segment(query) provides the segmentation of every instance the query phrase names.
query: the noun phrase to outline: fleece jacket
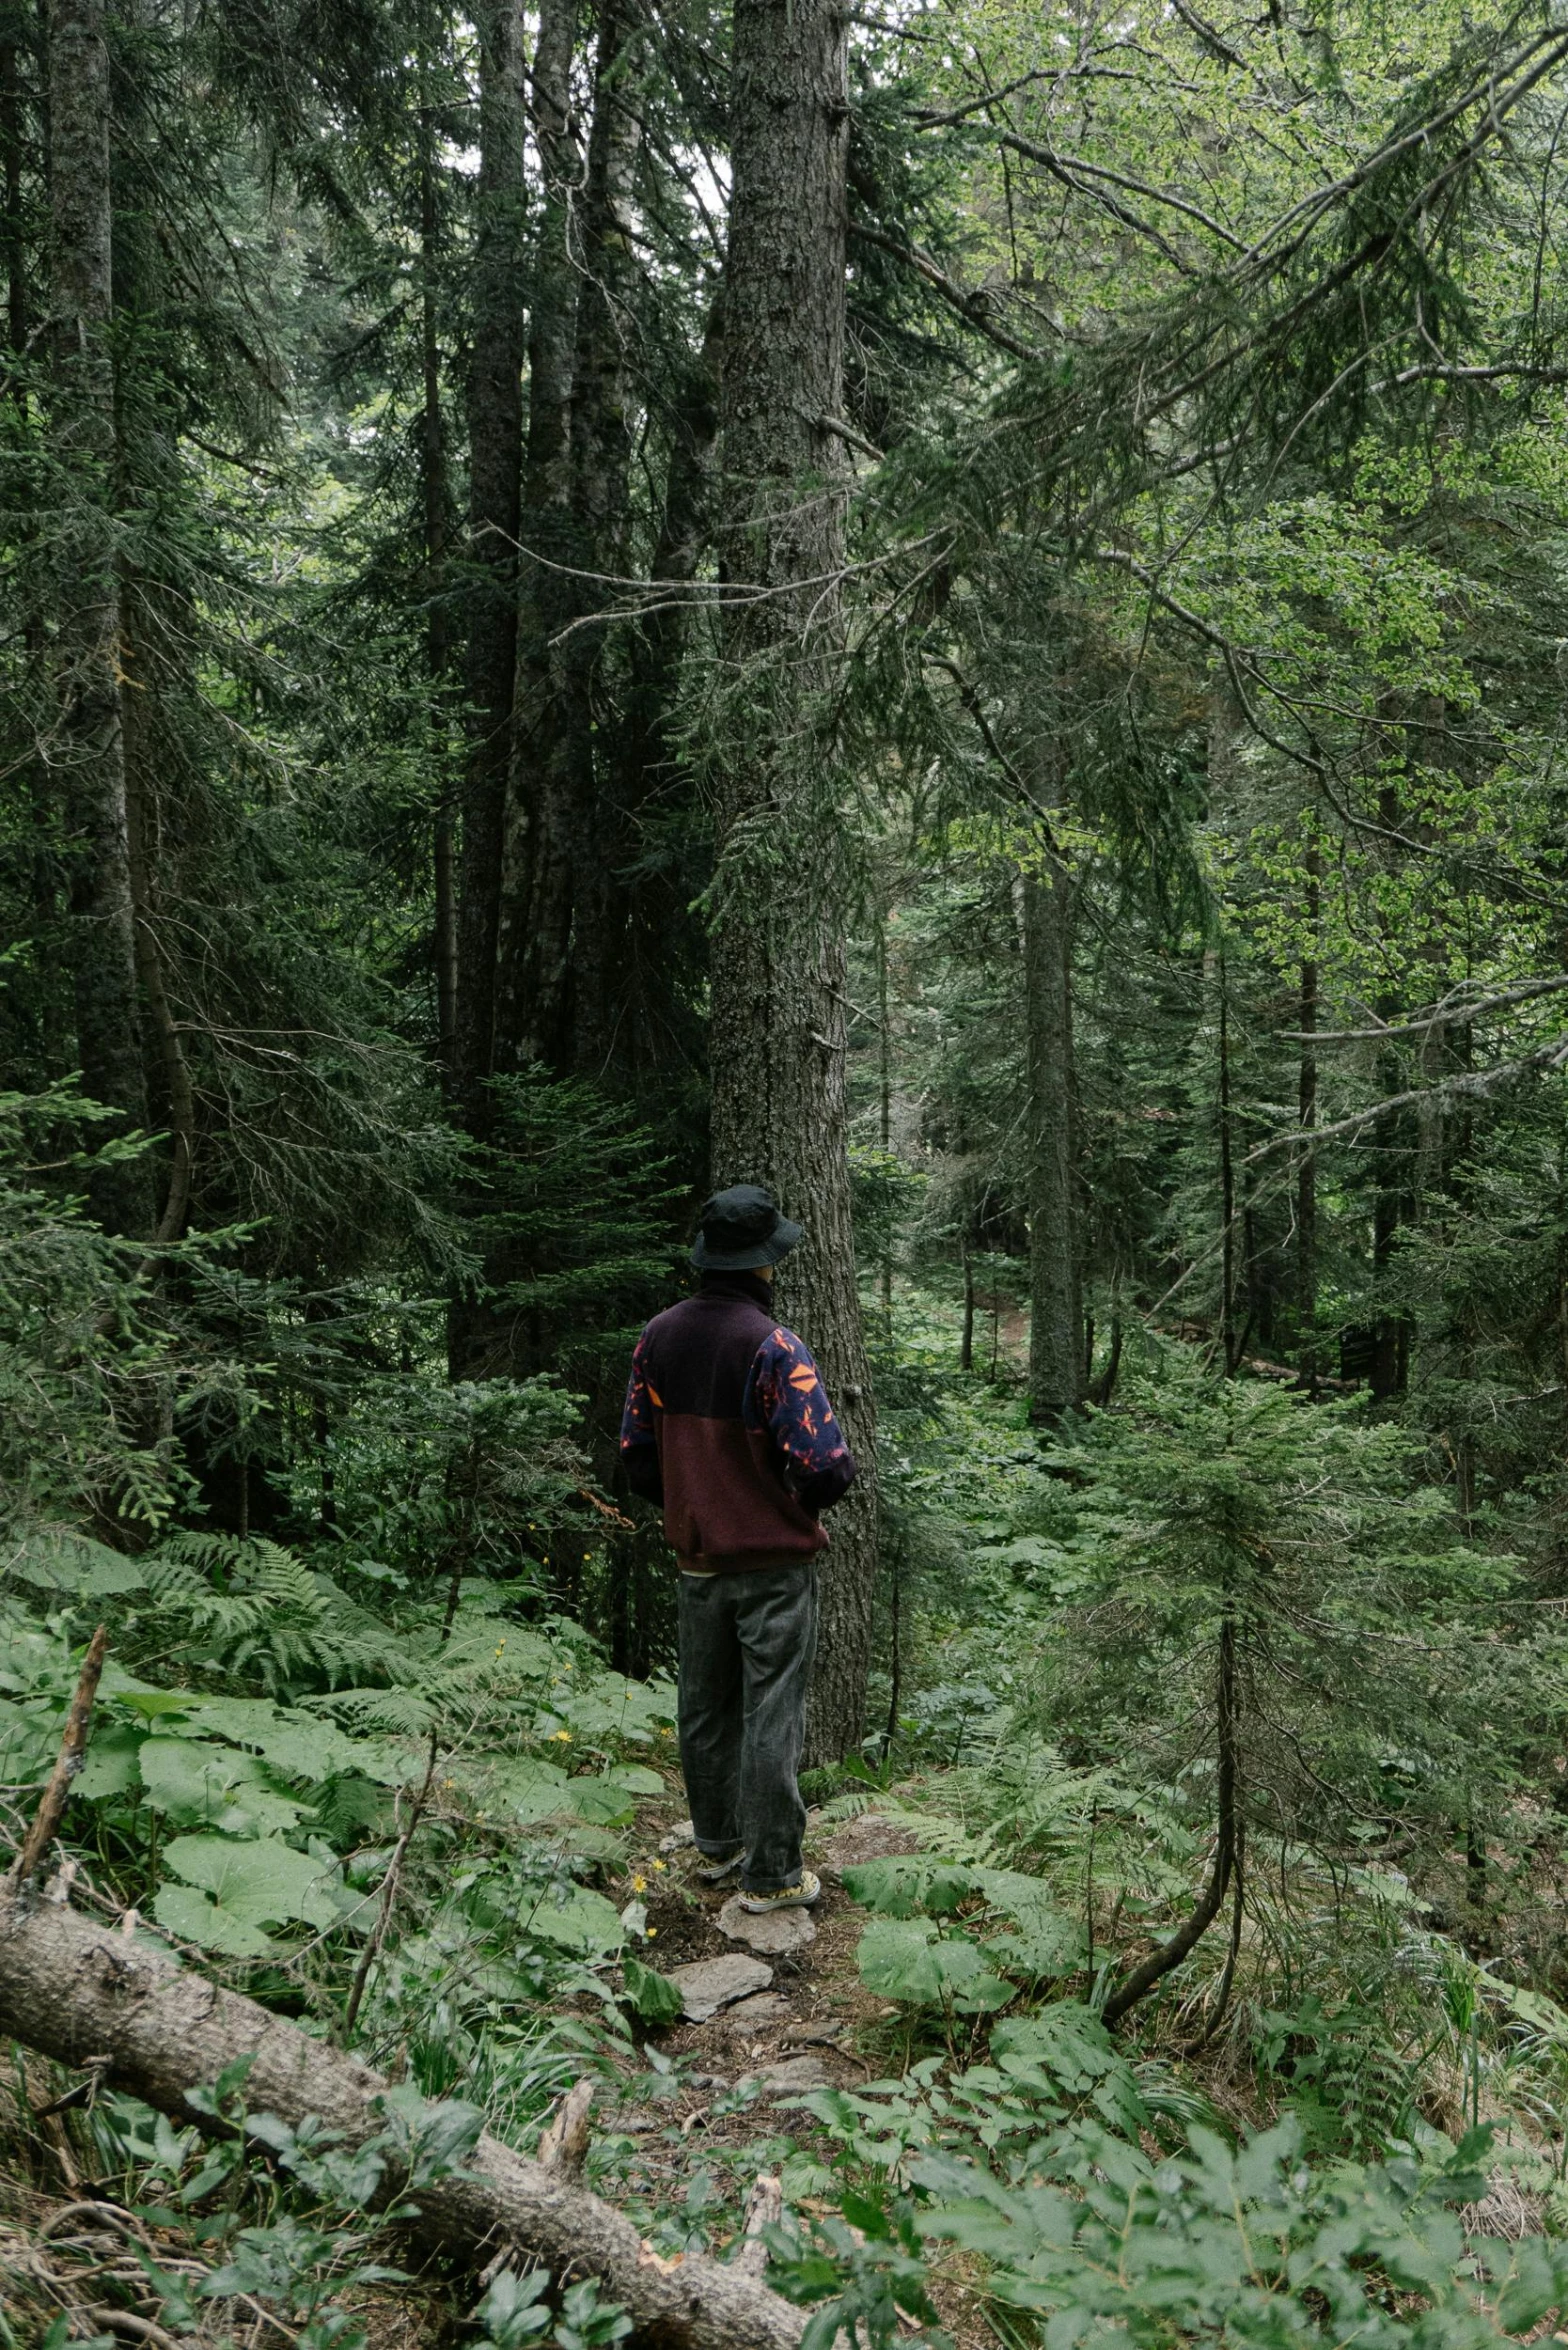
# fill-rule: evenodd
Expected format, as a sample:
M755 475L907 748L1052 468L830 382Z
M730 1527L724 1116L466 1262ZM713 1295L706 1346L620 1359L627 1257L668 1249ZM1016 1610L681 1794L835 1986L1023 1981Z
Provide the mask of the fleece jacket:
M857 1471L807 1346L773 1318L768 1287L752 1275L707 1275L699 1292L649 1322L635 1349L621 1428L620 1453L632 1490L663 1505L666 1537L687 1572L728 1573L808 1562L828 1545L819 1514L846 1493Z

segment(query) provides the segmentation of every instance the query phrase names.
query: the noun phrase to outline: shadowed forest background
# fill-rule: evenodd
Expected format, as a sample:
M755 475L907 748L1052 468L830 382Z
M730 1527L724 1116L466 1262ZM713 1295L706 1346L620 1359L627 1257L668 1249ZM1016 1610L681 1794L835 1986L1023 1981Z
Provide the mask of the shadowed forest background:
M0 2260L18 2279L5 2342L477 2342L1032 2343L1533 2338L1568 2310L1568 1680L1568 20L1555 4L902 5L841 13L826 0L0 0L0 1826L21 1852L97 1625L108 1657L62 1833L63 1902L391 2075L381 2134L245 2108L245 2066L159 2096L66 2030L0 1930ZM808 1230L779 1307L815 1350L863 1474L833 1523L806 1786L832 1885L817 1956L773 1988L828 2053L801 2072L777 2013L747 2057L668 1971L717 1947L674 1835L673 1560L615 1460L635 1332L685 1289L696 1204L733 1181L765 1181ZM664 2262L713 2255L760 2296L738 2332L669 2332L606 2254L409 2246L371 2201L458 2178L481 2124L526 2153L579 2077L610 2116L568 2161ZM750 2242L741 2233L756 2175L783 2182Z

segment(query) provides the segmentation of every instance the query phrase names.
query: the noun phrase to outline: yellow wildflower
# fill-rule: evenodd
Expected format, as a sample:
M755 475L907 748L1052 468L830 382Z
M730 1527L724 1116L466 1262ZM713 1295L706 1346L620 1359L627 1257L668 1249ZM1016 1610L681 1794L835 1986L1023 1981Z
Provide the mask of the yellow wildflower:
M633 1877L633 1889L635 1893L640 1894L646 1890L647 1879L640 1874Z

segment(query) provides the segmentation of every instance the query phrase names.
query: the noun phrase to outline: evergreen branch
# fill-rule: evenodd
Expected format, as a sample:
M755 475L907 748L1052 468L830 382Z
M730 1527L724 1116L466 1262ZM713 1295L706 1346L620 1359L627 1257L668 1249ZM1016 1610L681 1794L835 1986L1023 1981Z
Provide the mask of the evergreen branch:
M915 246L906 244L860 220L851 220L848 234L885 251L906 263L960 316L966 325L1015 357L1033 361L1040 357L1039 351L1016 338L984 315L983 306L989 297L981 290L967 293L927 254Z
M977 687L949 657L928 651L921 656L949 676L957 687L960 702L973 722L990 756L1006 777L1013 790L1034 815L1041 828L1048 850L1059 865L1065 867L1066 861L1053 831L1050 813L1032 792L1026 780L997 738L984 709Z
M1238 254L1248 253L1243 241L1188 199L1079 156L1063 155L1011 131L998 134L998 143L1028 160L1038 162L1069 188L1076 185L1070 174L1077 171L1162 205L1190 219ZM1141 226L1147 234L1156 234L1127 214L1130 225ZM1172 260L1179 258L1165 249ZM1077 192L1092 194L1092 189Z
M1318 1044L1389 1040L1429 1034L1433 1029L1471 1024L1497 1010L1568 989L1568 974L1558 974L1491 993L1470 1003L1455 1000L1456 991L1425 1012L1398 1023L1343 1030L1276 1031L1283 1040Z
M1314 1149L1325 1142L1360 1134L1369 1126L1402 1109L1461 1100L1485 1100L1505 1084L1537 1071L1548 1073L1568 1065L1568 1036L1560 1035L1528 1054L1481 1071L1464 1071L1425 1087L1414 1088L1386 1097L1336 1122L1311 1128L1297 1128L1258 1145L1246 1154L1244 1164L1253 1165L1293 1148Z

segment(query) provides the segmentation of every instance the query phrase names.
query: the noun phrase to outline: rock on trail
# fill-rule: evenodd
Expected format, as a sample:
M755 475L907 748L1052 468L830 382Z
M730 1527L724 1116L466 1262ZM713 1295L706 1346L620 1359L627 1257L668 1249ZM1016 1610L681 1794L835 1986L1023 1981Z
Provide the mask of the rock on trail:
M747 1997L724 2011L721 2029L732 2035L744 2037L771 2030L787 2022L790 2015L789 2003L775 1992L764 1992Z
M671 1969L670 1978L681 1991L685 2020L701 2024L737 2001L768 1989L773 1982L773 1970L761 1960L736 1952L712 1959L693 1962Z
M763 2066L737 2083L737 2089L747 2080L755 2080L767 2096L778 2096L831 2085L831 2076L820 2059L812 2056L794 2056Z
M741 1895L737 1894L728 1900L718 1914L716 1921L719 1932L732 1941L737 1941L754 1951L772 1956L783 1955L805 1946L815 1939L816 1928L805 1909L784 1910L762 1915L752 1915L743 1908Z

